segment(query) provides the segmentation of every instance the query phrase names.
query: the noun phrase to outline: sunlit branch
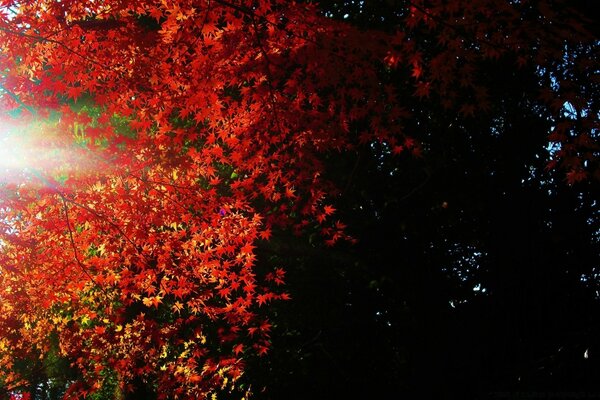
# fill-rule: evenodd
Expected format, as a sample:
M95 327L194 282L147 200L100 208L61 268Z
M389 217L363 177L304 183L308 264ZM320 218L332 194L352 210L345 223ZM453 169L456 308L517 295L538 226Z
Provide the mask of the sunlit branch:
M3 84L0 84L0 90L1 90L10 97L17 103L24 108L30 112L33 116L37 116L37 111L32 107L24 103L20 98L20 97L10 90L6 88Z
M109 68L105 65L71 48L62 42L57 40L51 39L50 38L38 35L33 35L27 34L23 32L15 31L4 27L0 27L0 30L9 34L42 42L50 43L55 44L63 48L69 52L85 60L90 62L103 68Z

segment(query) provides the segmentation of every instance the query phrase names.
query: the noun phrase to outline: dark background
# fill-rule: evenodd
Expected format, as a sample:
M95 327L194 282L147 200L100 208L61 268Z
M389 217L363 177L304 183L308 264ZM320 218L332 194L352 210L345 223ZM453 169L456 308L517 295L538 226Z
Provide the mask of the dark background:
M358 151L328 156L329 178L343 183L336 216L349 225L349 230L360 242L328 248L312 236L293 237L280 233L260 251L259 258L273 265L284 265L287 271L287 288L293 300L273 306L273 348L268 357L252 360L247 377L258 399L362 398L451 399L542 398L600 398L600 221L598 181L591 180L568 185L563 172L545 169L550 158L547 136L553 122L536 98L540 78L533 67L516 70L513 59L506 58L481 66L489 72L487 81L492 107L486 115L462 116L443 109L434 100L415 103L411 128L424 145L423 157L392 156L385 144L373 144ZM391 28L403 18L395 1L337 2L320 2L326 14L364 27ZM597 15L591 14L591 1L572 3L597 21ZM401 73L389 79L405 80Z

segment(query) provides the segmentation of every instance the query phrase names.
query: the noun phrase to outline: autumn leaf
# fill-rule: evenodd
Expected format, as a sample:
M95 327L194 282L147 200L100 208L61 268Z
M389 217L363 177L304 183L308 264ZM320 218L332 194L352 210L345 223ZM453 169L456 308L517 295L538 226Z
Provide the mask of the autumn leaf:
M151 297L144 297L142 300L143 304L148 307L153 307L158 308L159 304L162 302L162 297L158 296L153 296Z
M244 345L242 344L238 344L233 347L233 351L235 355L238 355L244 351Z

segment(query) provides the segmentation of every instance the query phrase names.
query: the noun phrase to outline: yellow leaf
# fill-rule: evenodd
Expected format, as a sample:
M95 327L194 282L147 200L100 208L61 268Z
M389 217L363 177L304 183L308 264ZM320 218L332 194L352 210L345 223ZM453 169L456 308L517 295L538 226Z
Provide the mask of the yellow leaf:
M146 297L142 300L144 305L148 307L154 306L154 307L158 308L158 306L162 301L162 297L160 296L154 296L150 297Z
M178 301L176 301L172 307L173 311L179 313L182 308L183 308L184 304Z

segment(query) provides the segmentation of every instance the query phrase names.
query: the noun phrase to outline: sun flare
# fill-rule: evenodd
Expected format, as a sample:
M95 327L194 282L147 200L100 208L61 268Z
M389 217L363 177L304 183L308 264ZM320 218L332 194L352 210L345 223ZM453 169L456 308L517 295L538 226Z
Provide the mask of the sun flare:
M42 123L16 124L2 119L0 123L0 182L8 182L17 183L32 176L50 176L55 175L57 170L63 170L70 167L69 158L70 151L63 146L52 144L51 140Z
M16 131L10 127L3 126L0 130L0 168L3 173L16 170L22 170L32 165L31 152L31 148L27 145L26 140L18 135Z

